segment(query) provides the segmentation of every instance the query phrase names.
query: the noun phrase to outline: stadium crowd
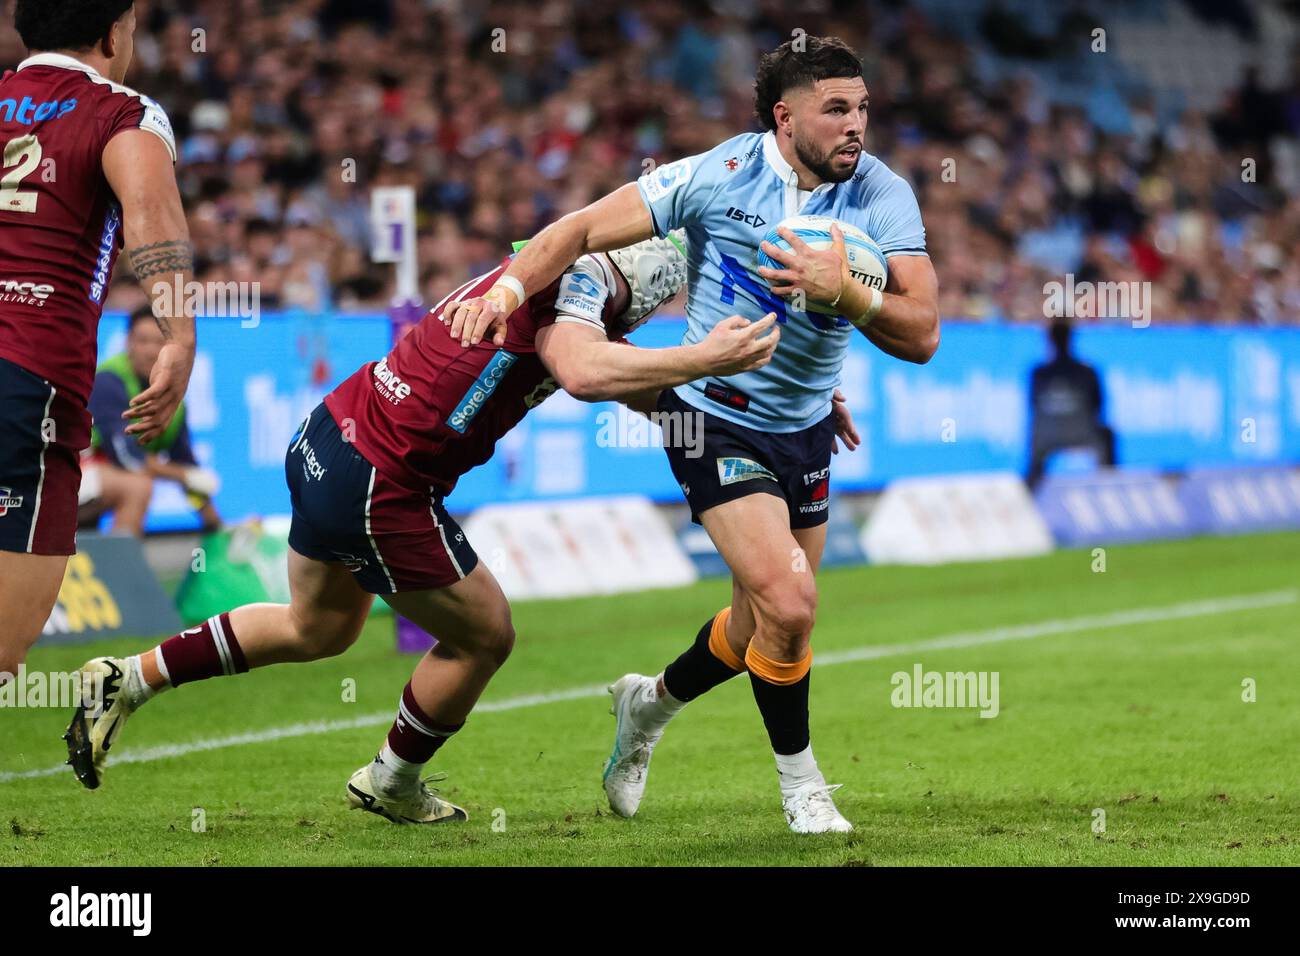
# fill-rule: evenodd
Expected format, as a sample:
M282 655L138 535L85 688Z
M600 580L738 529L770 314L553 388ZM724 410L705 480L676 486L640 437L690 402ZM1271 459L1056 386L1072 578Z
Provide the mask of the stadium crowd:
M1055 102L1028 70L990 83L974 67L977 50L916 10L883 3L605 0L476 3L456 0L139 0L135 59L127 81L165 106L177 131L181 178L201 280L261 282L261 308L376 309L389 301L391 270L368 263L368 193L375 184L411 184L419 194L421 292L430 303L498 260L510 244L664 161L702 150L755 124L751 81L757 56L798 30L839 35L863 52L872 99L867 146L909 179L918 193L942 290L941 313L946 319L1039 321L1044 319L1044 284L1072 272L1077 281L1150 281L1155 322L1300 323L1300 172L1276 157L1300 157L1300 58L1286 88L1265 89L1249 74L1216 112L1164 114L1144 92L1121 103L1127 134L1105 132L1080 108ZM142 302L122 263L108 307L130 311ZM1087 22L1078 22L1052 46L1061 57L1086 52ZM12 66L25 54L5 19L0 54Z

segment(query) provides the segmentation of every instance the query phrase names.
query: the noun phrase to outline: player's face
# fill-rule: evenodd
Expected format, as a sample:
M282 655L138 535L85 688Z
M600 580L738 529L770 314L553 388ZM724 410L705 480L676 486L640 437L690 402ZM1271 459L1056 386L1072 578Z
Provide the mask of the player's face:
M812 86L794 92L786 100L790 113L792 143L798 157L807 169L823 181L835 183L846 181L855 173L862 150L867 120L868 94L861 77L821 80Z
M116 42L114 55L109 68L109 80L123 84L133 55L133 36L136 25L136 17L134 5L113 25Z
M139 321L134 324L127 337L127 351L131 366L136 375L143 382L147 382L164 342L162 332L153 321Z

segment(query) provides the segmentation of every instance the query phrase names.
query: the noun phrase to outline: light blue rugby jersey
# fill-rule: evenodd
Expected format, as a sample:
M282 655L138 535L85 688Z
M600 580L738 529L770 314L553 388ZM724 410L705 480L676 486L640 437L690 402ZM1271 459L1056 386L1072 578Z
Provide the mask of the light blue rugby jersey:
M736 313L755 321L774 310L783 335L771 362L760 370L716 380L749 396L748 411L741 412L705 396L706 378L676 388L677 394L689 405L760 431L784 433L805 429L828 415L850 336L857 333L845 319L800 311L771 293L755 269L760 241L780 220L797 214L830 216L858 226L877 243L885 256L925 254L925 235L918 206L909 184L872 155L862 152L855 175L843 184L823 184L810 191L798 189L796 172L781 156L772 132L740 134L707 152L658 167L636 181L660 238L673 229L686 228L689 255L687 329L683 344L699 343L720 320Z

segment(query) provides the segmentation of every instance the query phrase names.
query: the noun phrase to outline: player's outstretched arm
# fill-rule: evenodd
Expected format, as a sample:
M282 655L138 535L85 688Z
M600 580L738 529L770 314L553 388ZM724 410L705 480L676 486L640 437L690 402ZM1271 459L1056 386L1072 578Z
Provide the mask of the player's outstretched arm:
M536 342L537 354L559 385L579 400L594 402L632 397L710 376L724 377L760 368L769 362L780 339L774 313L755 323L736 315L719 322L704 340L693 345L653 349L642 349L607 340L597 328L574 322L555 323L539 331Z
M517 254L504 274L484 296L463 300L444 310L443 320L449 327L451 337L460 339L463 346L478 344L490 332L495 345L504 345L507 317L532 293L547 286L584 254L620 248L654 236L653 220L635 182L629 183L592 204L566 215L541 231Z
M131 129L115 135L105 146L102 159L104 174L122 208L124 242L136 277L152 303L154 315L165 341L151 374L149 385L135 398L123 416L134 420L125 430L144 444L158 436L169 424L185 394L193 364L195 347L194 317L186 310L186 289L192 273L192 253L187 225L175 178L171 155L162 140L152 132Z

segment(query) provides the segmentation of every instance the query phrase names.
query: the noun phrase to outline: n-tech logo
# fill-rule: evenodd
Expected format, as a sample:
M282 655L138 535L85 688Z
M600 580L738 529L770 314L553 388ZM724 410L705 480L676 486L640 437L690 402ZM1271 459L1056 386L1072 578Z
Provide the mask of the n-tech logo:
M456 431L464 433L475 416L498 387L505 374L518 358L516 354L502 351L495 354L448 417L447 424Z
M303 457L303 473L305 481L322 480L327 470L320 462L314 450L304 437L298 445L298 449Z

